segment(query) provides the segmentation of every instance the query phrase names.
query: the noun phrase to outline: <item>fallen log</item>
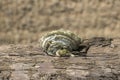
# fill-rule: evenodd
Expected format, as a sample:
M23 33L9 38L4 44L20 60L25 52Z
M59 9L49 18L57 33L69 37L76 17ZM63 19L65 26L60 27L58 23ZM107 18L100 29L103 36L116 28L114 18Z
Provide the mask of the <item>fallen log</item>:
M70 57L56 57L48 56L43 52L38 43L27 44L25 45L20 44L14 45L1 45L0 48L0 80L120 80L120 38L114 38L116 39L112 39L108 45L109 40L92 39L88 39L86 43L90 44L91 45L88 50L86 56ZM106 44L107 42L107 46Z

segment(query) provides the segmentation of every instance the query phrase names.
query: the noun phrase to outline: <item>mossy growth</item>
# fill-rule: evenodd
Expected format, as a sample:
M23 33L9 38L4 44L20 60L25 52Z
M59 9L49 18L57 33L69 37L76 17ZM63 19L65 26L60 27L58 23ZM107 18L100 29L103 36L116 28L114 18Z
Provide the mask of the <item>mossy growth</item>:
M56 51L56 56L65 57L69 57L70 56L74 57L74 56L71 52L66 49L60 49Z

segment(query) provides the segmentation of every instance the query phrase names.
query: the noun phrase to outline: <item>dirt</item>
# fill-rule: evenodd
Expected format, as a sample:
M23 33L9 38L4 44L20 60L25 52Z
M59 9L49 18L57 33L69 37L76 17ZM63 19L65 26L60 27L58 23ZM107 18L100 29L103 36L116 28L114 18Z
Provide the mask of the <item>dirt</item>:
M120 38L110 39L103 39L102 37L102 41L97 39L98 43L102 44L102 45L107 43L107 45L106 46L102 46L97 44L97 46L95 45L91 45L88 50L86 56L72 57L52 57L45 54L42 50L38 43L27 44L25 45L18 44L4 45L0 46L0 80L120 80ZM88 39L87 42L91 42L91 39ZM95 41L95 39L92 39L92 41ZM108 43L109 41L109 45Z

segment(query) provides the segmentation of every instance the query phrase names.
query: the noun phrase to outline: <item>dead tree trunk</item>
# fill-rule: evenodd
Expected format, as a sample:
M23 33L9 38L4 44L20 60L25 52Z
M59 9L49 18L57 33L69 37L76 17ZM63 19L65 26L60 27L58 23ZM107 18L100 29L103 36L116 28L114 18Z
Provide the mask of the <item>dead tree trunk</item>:
M117 39L113 39L110 45L103 46L101 45L91 45L91 46L88 51L86 56L85 57L79 56L81 57L53 57L45 55L42 51L38 44L19 45L4 45L0 46L0 80L120 80L120 40L118 37ZM106 44L104 43L103 43L101 44Z

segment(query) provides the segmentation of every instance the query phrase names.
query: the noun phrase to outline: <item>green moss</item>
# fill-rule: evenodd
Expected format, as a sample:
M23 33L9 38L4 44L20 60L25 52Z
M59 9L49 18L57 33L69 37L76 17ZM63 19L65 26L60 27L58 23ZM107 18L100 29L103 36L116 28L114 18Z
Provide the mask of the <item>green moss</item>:
M65 57L66 56L70 56L71 53L69 53L71 52L66 49L61 49L63 50L57 50L56 54L57 56L61 56Z

